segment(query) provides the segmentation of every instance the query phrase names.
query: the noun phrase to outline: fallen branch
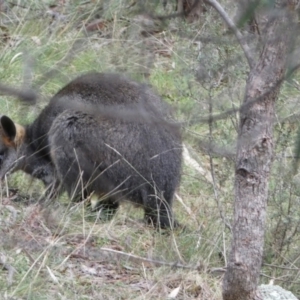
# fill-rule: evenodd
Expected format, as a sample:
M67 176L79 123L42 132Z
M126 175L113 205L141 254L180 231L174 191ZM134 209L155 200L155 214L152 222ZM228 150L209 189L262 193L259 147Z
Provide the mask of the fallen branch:
M128 258L131 261L137 263L149 263L154 265L155 266L168 266L172 268L180 268L193 270L197 270L200 266L194 266L184 265L180 263L176 262L168 262L150 259L131 254L116 250L108 248L103 247L99 249L99 250L111 253L112 254L116 257L124 257Z
M27 90L23 89L19 89L11 87L6 84L0 83L0 92L4 95L17 97L19 99L25 102L27 102L31 104L35 104L38 96L34 91L29 89Z

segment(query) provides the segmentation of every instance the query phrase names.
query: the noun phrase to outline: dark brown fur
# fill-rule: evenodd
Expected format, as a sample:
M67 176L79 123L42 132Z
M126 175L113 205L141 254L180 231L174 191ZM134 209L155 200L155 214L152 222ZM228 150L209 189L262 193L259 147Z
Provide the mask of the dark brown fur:
M179 183L181 167L181 139L179 129L168 122L169 112L167 106L148 86L138 83L116 74L89 73L74 80L56 94L34 122L24 128L15 124L6 116L0 117L0 176L20 169L43 181L47 185L57 186L57 181L69 193L70 197L95 195L102 199L101 206L116 211L120 201L127 200L142 206L145 211L145 218L156 225L166 227L173 226L172 205L175 190ZM18 139L18 144L11 143Z

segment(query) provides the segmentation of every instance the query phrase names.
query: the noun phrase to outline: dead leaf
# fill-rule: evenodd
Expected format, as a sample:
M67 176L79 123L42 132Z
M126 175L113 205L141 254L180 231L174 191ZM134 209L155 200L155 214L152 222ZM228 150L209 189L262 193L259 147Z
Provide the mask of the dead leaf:
M178 286L178 287L172 290L169 294L167 298L170 299L175 299L178 295L181 288L181 285Z

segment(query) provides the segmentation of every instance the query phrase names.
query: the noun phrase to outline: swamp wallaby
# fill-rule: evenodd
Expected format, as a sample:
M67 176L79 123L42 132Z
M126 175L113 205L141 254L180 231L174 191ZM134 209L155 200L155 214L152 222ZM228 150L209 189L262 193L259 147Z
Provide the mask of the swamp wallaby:
M175 190L180 180L182 152L180 129L168 121L169 111L167 105L152 90L149 86L135 82L121 75L98 73L89 73L79 77L68 84L54 96L32 124L25 126L18 125L5 115L0 116L0 176L2 180L5 175L21 169L36 178L42 180L47 187L58 188L58 186L67 191L71 198L79 197L83 199L92 195L100 200L100 206L115 211L118 207L120 201L127 200L142 206L145 212L145 219L157 226L166 227L173 226L172 203Z

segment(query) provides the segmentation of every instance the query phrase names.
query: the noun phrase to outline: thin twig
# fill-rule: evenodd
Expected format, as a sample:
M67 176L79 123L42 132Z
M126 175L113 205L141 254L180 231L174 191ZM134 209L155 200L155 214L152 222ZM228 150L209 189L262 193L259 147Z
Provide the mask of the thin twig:
M131 261L140 263L143 262L149 263L154 265L155 266L168 266L172 268L179 268L195 270L198 269L199 266L194 266L184 265L180 263L176 262L168 262L150 259L131 254L116 250L108 248L103 247L98 250L102 251L109 252L113 254L117 257L126 257Z
M294 283L299 284L300 282L300 281L287 280L278 278L275 278L271 276L267 275L263 273L260 273L260 276L270 279L274 281L279 281L287 283Z
M27 102L31 104L35 104L36 103L37 95L32 89L29 89L25 90L24 88L20 89L8 86L7 84L0 83L0 92L5 95L12 96L16 97L23 101Z
M253 68L255 63L253 57L253 55L248 45L245 41L245 39L234 23L223 8L219 3L217 0L205 0L205 2L214 8L220 15L231 30L232 30L236 37L240 45L243 50L248 62L249 66L251 69Z
M300 271L300 268L294 268L282 266L275 265L271 264L263 263L263 266L276 268L295 271Z

